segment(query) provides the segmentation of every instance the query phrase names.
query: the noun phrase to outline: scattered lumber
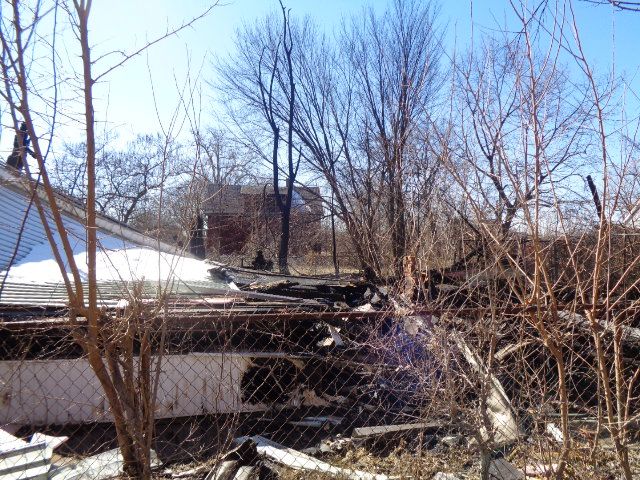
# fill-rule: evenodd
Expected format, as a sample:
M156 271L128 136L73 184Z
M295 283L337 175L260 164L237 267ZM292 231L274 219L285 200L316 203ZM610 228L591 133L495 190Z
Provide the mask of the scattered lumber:
M296 450L284 446L261 436L253 436L249 438L254 441L257 446L258 453L268 458L277 463L296 470L303 470L321 472L340 478L346 478L354 480L388 480L389 476L378 474L373 474L361 471L337 467ZM241 437L237 441L244 442L249 437Z
M178 472L174 472L170 469L163 472L165 474L170 474L171 478L178 479L184 478L189 479L194 478L194 476L199 475L203 473L209 468L203 465L197 467L182 471Z
M251 480L259 478L259 475L256 467L252 466L241 466L237 471L233 479L236 480Z

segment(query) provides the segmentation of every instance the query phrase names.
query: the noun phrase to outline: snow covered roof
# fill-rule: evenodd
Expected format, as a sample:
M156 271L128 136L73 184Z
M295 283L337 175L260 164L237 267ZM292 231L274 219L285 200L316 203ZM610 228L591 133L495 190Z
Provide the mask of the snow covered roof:
M35 204L31 201L33 193L27 177L0 166L0 227L3 233L0 237L0 303L40 304L45 303L65 303L60 296L64 289L54 288L62 283L62 275L56 262ZM143 281L169 286L169 291L190 289L189 285L228 289L228 285L212 279L208 271L211 265L182 252L173 246L156 240L101 214L97 220L98 230L97 278L104 291L113 292L115 284L125 288L133 282ZM59 195L64 225L74 253L74 257L82 279L86 279L88 274L85 229L82 218L83 207L68 196ZM36 296L36 290L24 285L37 285L43 287ZM60 236L56 231L54 235L56 244L61 245ZM45 201L44 193L38 189L36 193ZM53 296L46 297L49 291Z

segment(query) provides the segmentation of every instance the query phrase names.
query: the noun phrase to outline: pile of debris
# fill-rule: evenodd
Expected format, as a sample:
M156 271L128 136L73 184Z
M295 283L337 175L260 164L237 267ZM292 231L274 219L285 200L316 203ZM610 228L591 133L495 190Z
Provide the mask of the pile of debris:
M425 477L446 480L470 478L479 471L481 459L492 479L547 478L558 466L552 462L517 457L517 445L543 438L558 450L564 440L555 420L538 425L527 412L535 406L517 399L518 386L503 368L490 368L477 346L472 320L482 322L487 309L455 306L459 297L441 293L455 290L455 278L442 276L438 285L419 285L421 291L433 290L446 299L430 309L416 310L413 295L374 285L361 279L289 276L216 265L209 271L217 284L229 284L229 290L172 294L161 319L149 319L149 326L163 332L163 362L156 402L156 419L171 423L157 435L170 435L157 442L158 477L207 479L296 478L295 471L307 478L342 478L382 480L407 473L428 455L448 459L426 469ZM10 465L6 475L29 471L35 461L50 478L86 478L85 466L91 459L104 467L104 473L91 472L91 478L107 478L121 470L121 459L114 449L72 463L69 456L55 455L50 443L40 442L38 434L25 441L38 425L110 422L102 392L88 389L96 381L73 340L73 329L85 328L81 317L71 326L63 309L19 310L2 310L0 378L9 397L20 398L22 402L0 404L0 420L24 425L0 453L22 459ZM522 331L512 330L519 306L499 312L493 358L504 364L525 351L537 356L539 345L521 338ZM191 419L210 427L212 415L231 418L216 442L206 445L203 439L196 454L185 451L186 439L192 440L194 429L185 427L187 437L179 437L178 423ZM361 450L385 459L393 454L402 459L404 470L372 464L361 467L345 460ZM625 327L625 346L631 355L639 345L637 328ZM446 408L447 394L468 407L467 413ZM579 331L587 321L575 312L565 318ZM186 456L202 462L193 468L178 468ZM75 399L65 395L71 384L79 392ZM116 318L120 305L104 309ZM19 455L28 450L32 463ZM41 381L45 378L59 378L58 383ZM238 445L227 452L230 441ZM82 372L71 378L69 372Z
M111 449L98 454L80 459L62 456L57 453L57 449L67 441L69 437L50 436L42 433L34 433L28 442L10 433L4 429L0 429L0 480L33 479L61 480L106 479L120 476L123 472L123 459L119 449ZM152 450L152 467L156 468L161 465L155 454Z

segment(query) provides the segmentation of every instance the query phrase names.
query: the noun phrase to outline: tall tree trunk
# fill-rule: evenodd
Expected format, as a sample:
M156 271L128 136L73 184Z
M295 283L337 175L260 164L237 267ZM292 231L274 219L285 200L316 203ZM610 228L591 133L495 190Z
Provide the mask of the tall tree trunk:
M331 224L332 246L332 258L334 269L334 273L337 278L340 275L339 266L337 255L337 246L335 224L334 194L333 190L332 188L331 197Z
M290 205L285 205L285 209L282 213L281 220L281 229L279 243L278 265L280 273L289 274L288 261L290 234Z

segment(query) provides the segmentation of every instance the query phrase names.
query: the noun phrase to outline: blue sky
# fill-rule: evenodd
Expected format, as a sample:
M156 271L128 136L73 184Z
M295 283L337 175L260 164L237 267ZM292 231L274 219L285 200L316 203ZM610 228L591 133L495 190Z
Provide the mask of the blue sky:
M162 42L107 76L96 88L96 118L111 131L118 132L122 141L135 134L159 131L162 125L166 128L180 101L179 91L188 77L195 83L205 81L216 82L210 63L218 56L224 56L232 51L234 31L245 22L252 22L278 6L277 0L221 0L221 5L192 27ZM94 0L90 38L94 44L93 58L114 50L131 51L173 27L203 11L211 3L203 0ZM608 6L597 6L576 0L574 4L587 54L602 73L615 64L617 74L625 71L633 86L640 85L638 77L640 38L640 13L616 12ZM441 4L441 23L447 26L447 50L452 51L454 43L460 51L469 44L472 28L475 36L514 24L509 0L442 0ZM382 10L387 4L387 0L287 0L294 15L308 15L328 31L338 27L342 18L360 13L366 4ZM204 84L199 92L203 125L217 121L209 115L212 110L211 89ZM59 131L66 139L80 138L80 125L67 121ZM68 32L63 38L69 59L78 54L75 41ZM117 55L109 55L94 67L95 75L116 61ZM186 134L188 126L183 117L175 127L174 134ZM4 134L2 151L9 147ZM473 4L473 22L470 14Z
M204 80L215 82L210 63L216 55L223 56L233 50L233 32L245 22L251 22L277 7L277 0L230 0L215 9L209 16L175 38L168 39L110 76L98 91L103 101L109 98L98 113L99 118L108 120L109 125L125 132L158 130L157 104L160 120L166 124L179 102L178 88L189 75ZM209 3L202 0L113 0L107 1L94 1L92 38L96 45L94 54L116 48L130 49L163 32L168 26L175 25L203 10ZM639 64L637 50L640 46L640 13L614 11L606 6L597 6L576 0L575 8L587 53L600 71L606 71L614 62L618 73L625 71L630 78L636 79ZM359 0L289 0L287 4L295 15L309 15L329 31L339 26L342 18L362 11L363 6L370 4L377 8L385 8L386 0L363 1ZM469 43L472 25L470 0L447 0L441 2L441 21L447 28L448 49L453 49L454 42L460 50ZM474 36L512 23L513 17L508 0L474 0L473 5L473 22ZM202 91L202 111L210 111L210 90L205 86ZM152 78L156 99L155 105L150 87Z

